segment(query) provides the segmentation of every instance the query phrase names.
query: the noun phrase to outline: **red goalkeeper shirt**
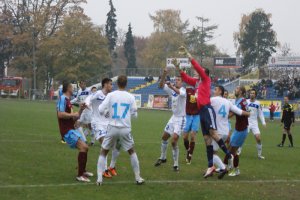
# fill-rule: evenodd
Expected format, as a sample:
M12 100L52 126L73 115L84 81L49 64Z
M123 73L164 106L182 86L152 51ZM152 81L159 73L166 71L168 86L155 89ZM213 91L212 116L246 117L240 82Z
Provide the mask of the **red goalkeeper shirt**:
M210 104L210 94L211 80L209 76L207 75L206 74L203 68L199 65L195 59L192 59L191 62L194 68L197 72L199 75L201 79L201 82L198 87L197 92L198 92L197 99L197 103L199 111L202 107L203 107ZM181 71L181 76L184 82L185 82L190 85L195 87L198 81L198 79L190 77L190 76L185 73L186 72Z

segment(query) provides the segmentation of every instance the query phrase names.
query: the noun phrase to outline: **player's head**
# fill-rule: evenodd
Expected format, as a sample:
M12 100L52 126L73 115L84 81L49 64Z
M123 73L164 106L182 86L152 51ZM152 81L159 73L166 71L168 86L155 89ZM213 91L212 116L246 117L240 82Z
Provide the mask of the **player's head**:
M214 96L219 96L223 97L224 96L224 92L225 90L223 86L219 85L217 87L216 85L214 92Z
M225 89L224 92L224 93L223 97L227 99L229 94L228 92L229 91Z
M179 89L180 88L182 87L183 83L181 76L176 76L175 79L175 87Z
M83 80L82 79L79 83L80 88L83 90L86 88L86 82Z
M237 98L244 97L246 94L246 90L244 86L237 86L237 88L235 90L235 95Z
M73 87L71 83L66 81L63 83L62 93L63 91L64 94L71 95L72 95L73 91Z
M113 87L112 82L113 81L109 78L104 78L102 81L102 87L105 91L106 89L106 92L111 92Z
M117 83L119 89L124 90L126 88L127 84L127 76L123 75L119 75L121 76L118 76Z
M97 89L95 86L91 88L91 92L94 93L98 90Z
M284 98L284 103L287 104L289 103L289 98L290 97L286 96Z
M253 100L255 99L257 95L257 91L255 89L251 89L250 92L250 99Z

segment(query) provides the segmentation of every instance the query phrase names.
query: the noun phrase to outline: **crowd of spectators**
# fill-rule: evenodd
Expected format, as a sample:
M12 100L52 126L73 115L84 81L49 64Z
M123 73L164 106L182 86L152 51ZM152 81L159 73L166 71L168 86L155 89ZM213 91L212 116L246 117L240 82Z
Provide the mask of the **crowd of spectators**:
M257 98L260 99L266 99L267 97L267 92L272 92L272 89L276 96L276 97L280 98L286 96L288 96L291 100L300 98L300 78L292 78L289 76L283 76L285 77L281 77L278 81L274 81L274 83L272 80L268 79L267 80L263 79L255 84L249 86L257 91Z
M257 92L257 98L260 99L266 99L267 95L267 88L269 88L273 86L273 81L268 79L269 80L262 79L261 81L257 82L257 83L252 85L251 88L256 90ZM247 97L249 97L250 89L247 94Z
M152 82L154 79L152 75L149 75L145 77L144 80L144 81L148 82Z
M286 95L291 99L293 99L300 98L300 79L298 78L285 77L280 79L274 84L274 88L276 93L278 97L286 96Z

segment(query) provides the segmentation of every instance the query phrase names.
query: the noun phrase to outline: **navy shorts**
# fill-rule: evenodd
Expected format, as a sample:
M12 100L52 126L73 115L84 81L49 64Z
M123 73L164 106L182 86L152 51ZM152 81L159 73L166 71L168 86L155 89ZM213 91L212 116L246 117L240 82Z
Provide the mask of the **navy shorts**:
M291 121L284 121L284 129L288 131L290 130L292 123Z
M216 115L214 110L211 105L207 105L201 108L199 115L200 113L200 120L202 132L203 135L209 135L209 131L210 129L217 130L216 119Z

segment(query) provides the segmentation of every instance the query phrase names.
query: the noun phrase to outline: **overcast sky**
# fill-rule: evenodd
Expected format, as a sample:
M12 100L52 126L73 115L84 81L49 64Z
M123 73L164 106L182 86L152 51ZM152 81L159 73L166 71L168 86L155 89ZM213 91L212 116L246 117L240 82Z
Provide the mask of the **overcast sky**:
M189 20L191 26L197 24L196 16L203 16L211 19L211 22L220 25L216 33L217 38L213 42L222 50L233 56L235 52L233 41L233 32L237 30L243 13L249 13L258 8L263 8L267 13L271 13L272 15L271 23L273 23L273 27L277 34L278 41L282 43L289 43L294 53L300 55L300 0L112 0L116 9L117 19L117 26L125 30L126 30L130 21L133 27L133 33L138 36L149 36L153 30L153 24L149 17L149 14L154 14L155 11L161 9L172 9L181 10L181 15L183 20ZM100 25L106 23L106 15L109 10L108 0L87 0L88 3L84 6L86 14L91 17L94 23Z

